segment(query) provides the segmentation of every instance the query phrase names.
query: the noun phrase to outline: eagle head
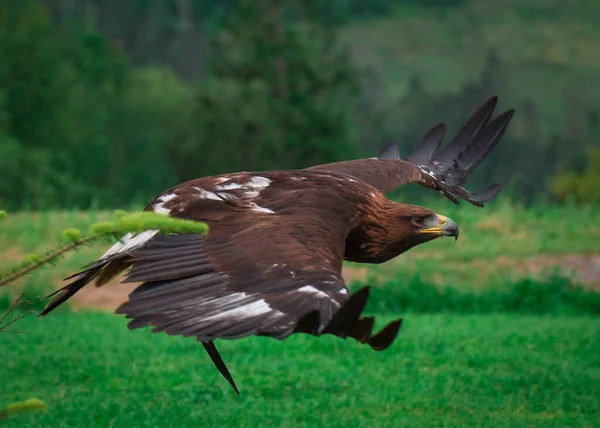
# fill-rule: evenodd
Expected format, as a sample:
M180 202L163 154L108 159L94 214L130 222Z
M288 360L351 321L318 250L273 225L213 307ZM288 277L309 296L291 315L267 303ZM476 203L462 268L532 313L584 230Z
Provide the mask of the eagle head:
M455 222L451 219L426 208L417 206L394 203L390 203L385 209L373 210L368 222L362 224L352 231L347 241L346 256L348 260L366 263L381 263L389 260L420 244L445 236L452 236L458 240L459 230Z
M435 239L440 237L449 236L454 237L457 241L459 234L459 229L455 222L449 218L422 207L414 206L404 206L404 208L389 227L386 247L388 247L387 256L392 258L418 245Z
M451 219L445 216L433 213L422 216L414 216L409 220L413 228L413 233L422 243L442 236L453 236L457 240L459 236L459 230L455 222Z

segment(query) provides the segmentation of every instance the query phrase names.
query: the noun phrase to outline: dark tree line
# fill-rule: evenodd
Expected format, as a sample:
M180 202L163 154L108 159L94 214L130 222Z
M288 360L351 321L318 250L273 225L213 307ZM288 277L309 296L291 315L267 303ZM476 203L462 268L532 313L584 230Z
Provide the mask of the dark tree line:
M0 3L0 206L5 209L75 207L115 207L140 202L169 186L199 176L238 170L296 168L359 156L373 156L386 141L398 140L405 154L438 120L448 121L452 133L475 106L494 93L502 96L508 79L502 59L491 52L480 76L455 93L430 93L418 75L413 78L405 94L399 99L388 96L376 73L358 68L337 35L344 21L370 16L372 7L392 8L394 1L364 2L360 0L329 2L294 0L130 0L25 0ZM474 188L496 179L508 182L511 194L529 199L552 190L553 176L566 168L583 171L589 162L585 147L592 144L599 129L598 112L585 110L574 95L569 103L562 132L550 138L539 137L542 124L533 99L515 107L517 114L506 137L487 162L482 164L470 185ZM430 7L441 7L431 0Z
M116 41L127 51L134 65L167 64L175 69L179 74L188 79L195 80L202 78L205 74L204 64L211 34L218 30L226 17L236 13L237 8L246 0L44 0L39 0L48 7L56 24L75 36L84 28L94 28L110 40ZM360 19L384 16L392 12L395 7L417 5L443 9L462 5L466 0L303 0L302 4L313 9L312 18L326 24L335 24L346 23ZM284 2L292 5L295 0Z
M238 2L232 12L222 19L219 30L210 35L211 50L205 61L207 75L198 84L184 81L168 67L132 67L124 49L92 30L58 32L48 9L37 1L5 2L0 6L0 41L2 62L0 66L0 166L3 176L0 186L0 205L7 209L64 207L117 206L148 198L155 193L178 182L204 175L234 170L302 167L354 156L356 146L350 124L354 95L359 87L358 76L345 49L338 45L333 27L318 24L314 9L301 1L247 0Z

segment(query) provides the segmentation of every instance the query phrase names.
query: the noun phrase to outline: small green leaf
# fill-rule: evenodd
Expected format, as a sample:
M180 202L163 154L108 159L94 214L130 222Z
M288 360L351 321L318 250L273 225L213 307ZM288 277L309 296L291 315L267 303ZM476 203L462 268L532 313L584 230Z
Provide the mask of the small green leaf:
M43 401L39 399L35 398L30 398L26 400L21 402L16 402L9 405L4 409L0 413L9 416L13 414L31 410L47 410L47 404Z
M114 211L116 217L119 218L123 217L124 216L128 215L128 212L123 210L118 209Z
M34 253L32 253L27 255L27 261L31 263L37 263L41 261L42 260L42 256L39 256L41 255Z
M5 220L8 216L6 212L7 211L0 210L0 221Z
M123 232L139 232L151 229L158 229L164 234L172 233L189 234L205 234L209 228L204 223L183 219L179 219L151 212L139 212L126 215L118 219L117 223L117 228Z
M70 229L63 230L61 235L63 240L69 242L77 242L81 240L82 239L82 235L81 231L75 228L68 228Z
M115 227L114 223L110 222L100 222L91 226L90 229L91 233L96 234L107 234L114 233L115 231Z

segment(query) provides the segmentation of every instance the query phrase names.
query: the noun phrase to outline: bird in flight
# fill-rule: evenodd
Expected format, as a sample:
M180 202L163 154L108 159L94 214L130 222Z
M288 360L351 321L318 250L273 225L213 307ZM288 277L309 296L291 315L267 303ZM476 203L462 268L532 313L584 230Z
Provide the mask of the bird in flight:
M458 238L459 229L453 220L423 207L399 203L386 198L385 193L409 183L416 183L438 191L456 204L461 198L478 207L495 198L502 187L496 182L479 193L471 193L462 187L471 172L480 164L499 141L513 116L513 109L491 118L498 99L493 96L476 109L449 144L441 148L446 126L442 122L431 128L409 156L401 158L396 143L390 143L374 158L337 162L304 169L260 172L241 172L201 178L182 183L159 194L144 210L174 217L203 222L210 228L206 235L186 234L163 235L154 230L126 235L86 269L71 276L72 282L56 292L40 316L47 314L89 283L103 284L128 268L124 282L141 282L116 312L130 318L129 329L152 327L152 332L164 332L170 335L192 336L202 343L216 367L238 394L238 388L214 344L215 339L235 339L251 335L269 336L281 340L295 333L349 337L378 350L388 348L399 331L402 319L394 320L377 333L373 333L374 317L361 316L369 294L368 286L351 295L341 275L343 260L375 264L385 262L418 245L443 236Z

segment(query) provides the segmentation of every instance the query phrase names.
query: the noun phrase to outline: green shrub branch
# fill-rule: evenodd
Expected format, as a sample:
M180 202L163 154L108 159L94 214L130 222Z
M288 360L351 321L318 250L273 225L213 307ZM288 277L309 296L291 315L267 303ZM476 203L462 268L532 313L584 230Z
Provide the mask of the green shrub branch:
M0 272L0 287L8 285L28 274L46 265L55 261L64 254L97 240L122 236L128 233L138 233L148 230L157 230L163 234L205 234L208 228L205 224L189 220L172 218L167 216L147 212L129 213L120 211L116 213L114 222L100 222L92 225L86 235L77 229L71 228L64 230L61 235L64 244L58 248L52 249L41 254L35 253L28 255L25 260L13 267ZM23 299L23 292L12 304L5 314L0 317L0 332L22 333L9 328L19 321L33 312L26 309L30 303ZM0 220L6 220L7 216L4 211L0 211Z
M109 237L121 236L130 233L138 233L148 230L157 230L163 234L205 234L208 229L204 223L183 219L178 219L150 212L139 212L133 213L117 212L115 222L100 222L92 225L86 236L77 229L72 228L62 231L62 239L68 243L58 248L53 249L42 254L34 253L29 255L26 260L11 269L0 273L0 287L7 285L35 270L53 262L65 253L97 240ZM0 218L6 218L6 213L0 211Z

